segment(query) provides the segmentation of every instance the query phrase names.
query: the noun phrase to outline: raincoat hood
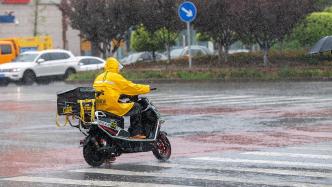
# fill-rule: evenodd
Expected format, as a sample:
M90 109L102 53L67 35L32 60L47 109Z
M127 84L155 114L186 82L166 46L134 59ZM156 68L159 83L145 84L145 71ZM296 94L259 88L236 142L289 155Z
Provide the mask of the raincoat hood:
M105 71L115 73L119 73L120 69L122 69L122 65L118 62L118 60L112 57L110 59L109 57L106 61L106 63L104 69Z

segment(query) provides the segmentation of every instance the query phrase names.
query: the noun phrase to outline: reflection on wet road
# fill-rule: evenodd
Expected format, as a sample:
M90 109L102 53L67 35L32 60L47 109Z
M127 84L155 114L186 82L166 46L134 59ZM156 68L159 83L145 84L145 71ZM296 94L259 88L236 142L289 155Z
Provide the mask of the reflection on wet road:
M100 168L91 168L85 163L78 143L83 137L77 130L69 127L57 129L54 124L56 107L56 92L72 88L76 86L57 83L46 86L14 87L0 88L0 128L0 186L192 186L332 186L332 82L307 82L275 83L214 83L168 84L152 85L159 90L149 96L163 114L166 121L164 128L169 134L173 149L172 159L166 163L157 162L151 153L124 155L117 159L115 163L105 165Z

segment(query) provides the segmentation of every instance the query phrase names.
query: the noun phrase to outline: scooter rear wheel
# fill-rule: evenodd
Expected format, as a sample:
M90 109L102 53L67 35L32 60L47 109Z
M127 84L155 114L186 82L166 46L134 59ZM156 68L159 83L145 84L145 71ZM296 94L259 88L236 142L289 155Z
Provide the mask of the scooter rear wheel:
M101 166L105 161L105 159L99 152L98 154L97 147L91 142L84 146L83 151L83 155L85 160L90 166L95 167Z
M162 134L160 134L157 139L155 143L155 147L152 151L154 155L157 159L161 161L165 161L169 160L169 159L171 155L171 145L166 135Z

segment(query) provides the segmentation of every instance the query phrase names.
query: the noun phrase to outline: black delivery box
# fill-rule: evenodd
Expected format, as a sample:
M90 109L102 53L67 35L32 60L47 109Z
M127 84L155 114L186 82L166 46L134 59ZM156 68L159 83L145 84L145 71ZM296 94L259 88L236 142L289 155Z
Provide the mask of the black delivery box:
M58 115L69 115L67 114L74 115L80 115L80 105L78 101L81 100L86 100L95 99L96 95L94 88L90 87L79 87L74 89L58 93L57 94L57 109Z

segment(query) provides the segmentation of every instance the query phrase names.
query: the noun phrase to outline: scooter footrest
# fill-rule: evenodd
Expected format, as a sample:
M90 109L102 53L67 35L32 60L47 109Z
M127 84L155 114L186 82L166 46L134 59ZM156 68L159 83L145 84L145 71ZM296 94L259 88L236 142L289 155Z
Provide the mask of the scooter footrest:
M124 130L120 130L120 131L117 136L128 138L126 137L130 137L130 133Z

